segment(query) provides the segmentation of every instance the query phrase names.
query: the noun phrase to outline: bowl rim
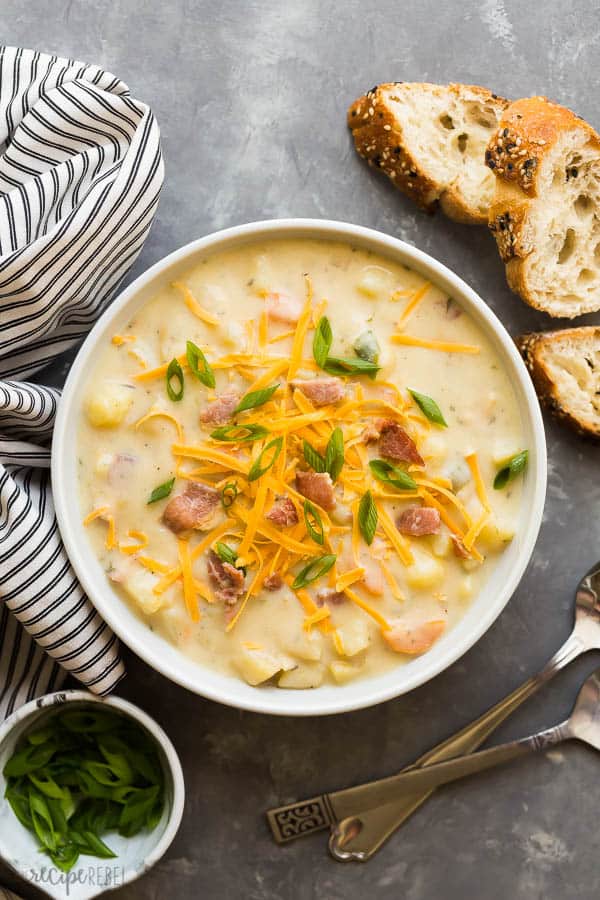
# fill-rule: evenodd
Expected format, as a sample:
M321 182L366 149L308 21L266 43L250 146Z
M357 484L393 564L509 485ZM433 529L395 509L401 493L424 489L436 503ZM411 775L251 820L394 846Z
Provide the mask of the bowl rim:
M143 864L135 869L123 868L123 879L115 888L132 882L147 872L154 864L160 860L173 841L179 829L183 814L185 799L185 784L181 762L172 742L162 727L145 711L131 702L113 694L102 697L85 690L76 688L57 691L37 697L21 706L0 724L0 749L14 729L36 712L50 711L54 707L58 708L72 702L100 704L108 706L125 714L145 728L163 753L171 775L173 785L172 800L168 817L164 830L158 841L144 858ZM4 837L0 835L0 854L7 864L22 876L22 873L7 856L7 845Z
M533 552L541 524L546 491L547 473L546 441L540 406L528 372L512 338L495 314L477 293L449 268L425 252L400 239L371 228L333 220L306 218L284 218L252 222L220 230L188 243L159 260L122 291L96 323L82 345L70 369L58 408L53 435L51 469L55 509L61 535L71 562L79 580L100 614L127 646L162 675L193 692L226 705L257 712L281 715L327 715L369 707L401 695L429 681L465 654L484 634L500 614L517 587ZM65 476L69 462L69 448L66 436L74 396L86 364L107 327L147 285L173 266L192 259L204 251L215 252L228 246L269 239L291 237L359 243L414 269L457 299L486 334L497 352L510 363L509 374L525 403L524 426L530 426L532 441L527 478L533 480L530 503L526 511L521 510L518 556L502 586L469 632L442 652L434 648L419 659L429 659L430 663L386 686L368 687L382 679L389 678L390 673L338 687L333 700L317 700L321 690L292 692L297 697L307 695L305 704L296 699L286 704L287 691L255 688L245 696L237 696L235 687L206 685L200 676L193 678L146 648L143 638L126 631L117 612L105 603L83 558L83 545L89 545L81 529L80 510L69 493ZM348 686L365 685L355 696L347 697ZM213 671L195 662L196 673ZM395 673L406 672L412 664L390 670ZM226 684L238 682L223 675ZM469 609L478 602L474 596Z

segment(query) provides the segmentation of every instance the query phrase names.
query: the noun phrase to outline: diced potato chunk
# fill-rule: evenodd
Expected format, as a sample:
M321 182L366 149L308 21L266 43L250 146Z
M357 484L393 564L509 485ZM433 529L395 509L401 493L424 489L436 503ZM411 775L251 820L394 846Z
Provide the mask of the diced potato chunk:
M123 580L122 584L125 590L146 615L150 615L158 611L163 604L165 599L164 595L158 595L153 592L153 588L156 583L156 578L147 570L140 569L135 571Z
M284 667L284 662L281 657L277 656L261 649L252 649L245 647L240 649L236 662L242 676L252 686L257 685L271 678Z
M339 648L345 656L352 657L364 650L368 647L370 640L369 628L366 620L361 618L350 621L338 627L337 631L339 642Z
M452 543L450 535L448 532L441 532L433 537L431 542L432 550L436 557L442 558L448 556L452 550Z
M406 570L406 576L407 582L411 587L424 589L432 587L438 584L443 580L445 572L444 568L436 558L414 547L413 546L412 551L414 557L414 561Z
M361 358L370 362L377 363L381 352L381 348L373 331L369 329L362 332L355 340L353 346L356 354Z
M500 550L514 538L514 531L502 523L500 523L494 518L490 518L481 531L478 539L491 550Z
M88 397L86 405L87 416L91 424L97 427L115 427L121 423L133 401L134 390L123 385L107 383L105 382L97 387L95 392Z
M357 283L357 289L366 296L375 297L384 293L390 289L391 281L389 271L379 266L368 266L362 270L359 280Z
M459 598L464 600L472 598L474 587L472 578L469 574L459 581L458 592Z
M463 459L457 458L453 462L449 467L447 473L447 477L449 477L452 483L452 488L455 493L465 487L470 481L472 476L468 465Z
M437 461L441 461L446 457L448 449L446 441L442 435L432 432L426 436L420 447L421 454L427 459L431 459Z
M278 686L282 688L299 689L315 688L321 685L324 677L324 671L323 666L319 663L306 663L283 673L278 680Z
M223 334L223 342L227 345L234 348L239 348L243 346L246 339L244 328L239 322L231 320L224 324L222 332Z
M288 653L297 658L310 661L317 661L321 659L322 649L322 634L313 628L310 632L303 631L295 636L288 644L285 649Z
M500 467L504 464L522 449L513 443L498 440L494 443L492 453L492 460L495 465Z
M265 291L269 291L273 289L273 273L272 268L266 256L262 254L256 258L252 283L252 287L255 292L260 293Z
M114 461L114 454L105 452L97 454L94 470L96 474L103 476L107 475L111 466Z
M160 326L159 331L159 350L161 358L164 362L168 362L177 356L182 353L182 344L180 335L173 331L171 323L169 322Z
M360 673L360 668L345 661L337 660L330 663L329 669L335 681L339 684L345 684Z

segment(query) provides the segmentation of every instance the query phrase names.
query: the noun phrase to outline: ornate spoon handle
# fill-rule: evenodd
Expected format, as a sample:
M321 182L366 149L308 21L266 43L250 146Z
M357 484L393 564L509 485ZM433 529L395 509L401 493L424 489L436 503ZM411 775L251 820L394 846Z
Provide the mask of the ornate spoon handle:
M400 774L362 785L357 788L354 795L361 803L363 809L367 810L395 798L399 799L417 792L432 790L439 786L505 763L533 751L538 751L554 745L570 737L569 723L565 722L561 724L521 739L474 753L461 756L445 761L405 771Z
M422 789L390 803L389 794L380 801L384 805L366 810L363 815L360 800L364 786L369 788L369 784L329 793L269 810L267 818L275 839L280 844L334 825L330 841L330 850L337 859L366 861L383 843L429 796L433 788ZM540 673L527 681L476 720L426 753L404 771L408 771L472 752L484 741L505 718L563 667L585 650L584 643L573 633Z

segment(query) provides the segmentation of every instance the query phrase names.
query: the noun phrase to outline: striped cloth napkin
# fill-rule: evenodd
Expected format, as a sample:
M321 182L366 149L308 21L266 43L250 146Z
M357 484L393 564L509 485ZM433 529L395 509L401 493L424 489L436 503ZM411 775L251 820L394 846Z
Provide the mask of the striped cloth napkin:
M108 303L142 248L157 207L163 172L158 125L148 107L132 97L126 84L96 66L23 49L0 47L0 719L25 701L59 686L69 672L95 693L107 694L125 674L117 640L80 588L62 545L52 504L49 479L50 441L59 392L23 381L83 338Z

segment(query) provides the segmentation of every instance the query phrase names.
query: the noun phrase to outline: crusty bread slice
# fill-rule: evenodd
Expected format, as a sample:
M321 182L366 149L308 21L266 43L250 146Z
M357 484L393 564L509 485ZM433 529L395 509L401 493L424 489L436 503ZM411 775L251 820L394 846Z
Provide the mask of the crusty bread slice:
M485 160L496 176L495 193L490 209L489 226L495 235L501 257L505 263L509 286L529 304L554 316L572 317L600 309L600 138L593 128L569 110L542 97L517 100L509 106L487 148Z
M494 178L484 165L485 148L509 102L483 88L458 84L444 85L396 82L377 86L354 102L348 112L348 123L353 135L357 152L372 166L378 168L421 207L433 211L438 204L449 217L459 222L471 224L486 224L494 186Z
M531 375L539 397L554 413L567 422L580 433L600 439L600 326L588 326L549 332L533 333L522 336L517 342Z

